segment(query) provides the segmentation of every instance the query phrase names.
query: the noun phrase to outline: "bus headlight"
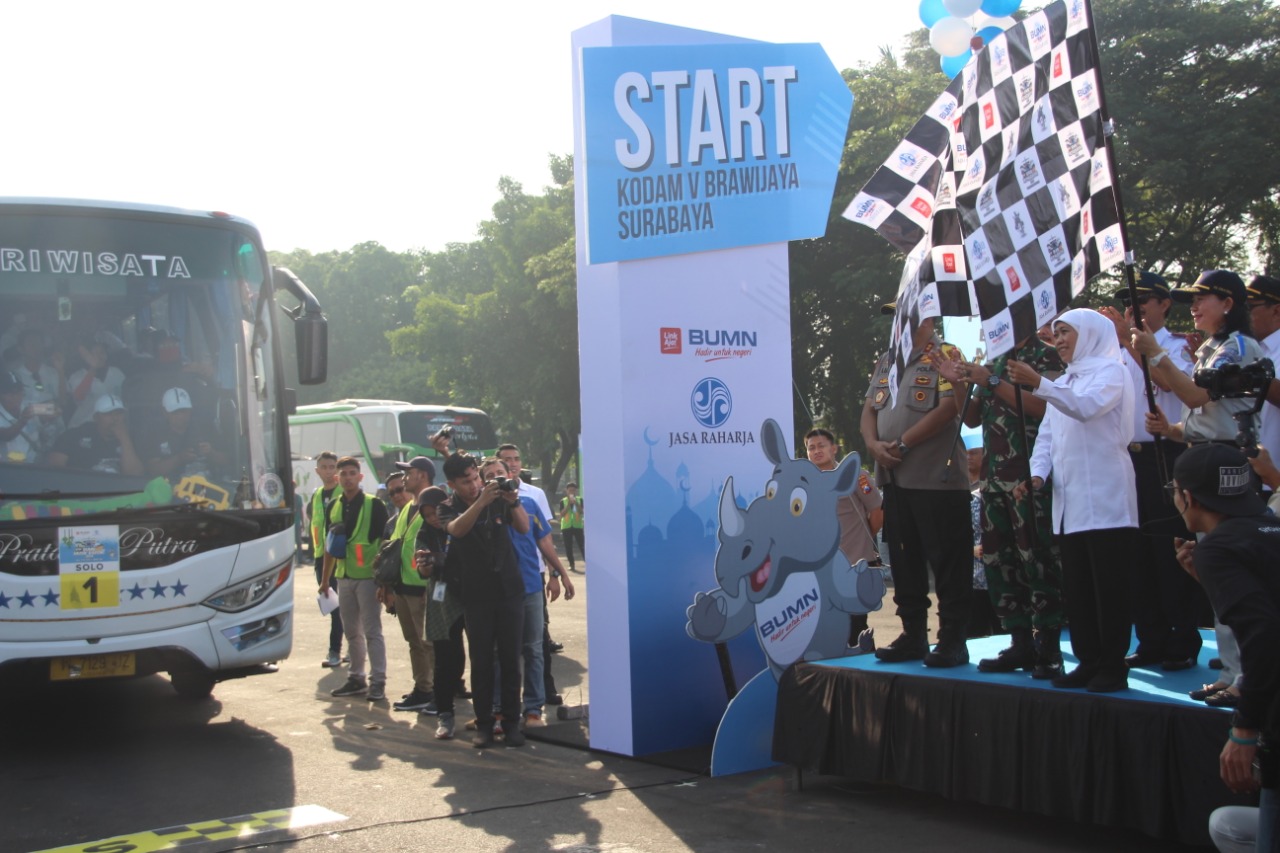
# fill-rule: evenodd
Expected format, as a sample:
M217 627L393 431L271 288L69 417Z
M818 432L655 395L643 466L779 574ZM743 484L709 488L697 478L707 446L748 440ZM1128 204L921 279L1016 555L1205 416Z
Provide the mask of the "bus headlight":
M201 602L207 606L223 612L239 612L257 605L288 580L292 567L292 561L288 560L271 570L218 592Z

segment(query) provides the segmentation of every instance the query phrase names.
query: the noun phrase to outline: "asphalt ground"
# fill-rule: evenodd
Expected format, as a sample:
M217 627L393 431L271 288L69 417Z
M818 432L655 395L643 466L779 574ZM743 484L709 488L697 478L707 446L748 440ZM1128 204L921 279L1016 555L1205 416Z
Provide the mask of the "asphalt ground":
M449 743L434 740L435 719L391 710L391 703L329 696L346 674L319 667L327 646L327 620L319 617L310 567L299 567L294 652L275 674L222 683L208 701L179 700L163 678L0 687L0 851L35 851L74 845L71 849L115 853L145 850L146 830L302 806L319 806L340 816L314 825L184 844L190 850L275 849L331 851L435 850L496 851L711 851L827 849L881 851L1155 851L1181 848L1125 831L1087 826L939 799L888 786L851 784L837 778L806 775L800 790L793 770L782 768L720 778L533 738L525 747L477 750L463 734ZM570 706L590 703L585 613L592 568L574 577L577 597L551 605L553 637L566 646L555 662L555 677ZM407 655L393 618L383 620L389 651L388 695L393 700L410 688ZM890 605L870 618L878 636L892 638L898 629ZM552 721L548 736L559 726L582 728L581 720ZM679 714L679 697L671 697L670 714Z

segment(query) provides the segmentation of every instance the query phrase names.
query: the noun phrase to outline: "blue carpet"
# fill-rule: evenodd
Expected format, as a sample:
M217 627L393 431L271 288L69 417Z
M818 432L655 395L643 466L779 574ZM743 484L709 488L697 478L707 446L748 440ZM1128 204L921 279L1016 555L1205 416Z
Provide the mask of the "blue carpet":
M1009 674L979 673L977 663L980 659L993 657L1010 643L1007 634L985 638L969 639L968 645L971 661L969 665L951 668L930 668L917 661L898 664L883 663L870 654L815 662L821 666L889 672L919 677L948 679L1062 692L1086 692L1083 688L1073 691L1053 688L1048 681L1033 679L1026 671ZM1201 631L1204 642L1197 667L1177 672L1166 672L1158 667L1129 670L1129 690L1111 694L1089 694L1103 698L1157 702L1195 708L1209 708L1204 703L1190 698L1187 693L1216 680L1218 672L1207 667L1206 662L1217 655L1216 637L1212 631ZM1070 651L1069 633L1064 629L1061 642L1067 673L1078 663ZM1224 715L1230 714L1230 709L1221 709Z

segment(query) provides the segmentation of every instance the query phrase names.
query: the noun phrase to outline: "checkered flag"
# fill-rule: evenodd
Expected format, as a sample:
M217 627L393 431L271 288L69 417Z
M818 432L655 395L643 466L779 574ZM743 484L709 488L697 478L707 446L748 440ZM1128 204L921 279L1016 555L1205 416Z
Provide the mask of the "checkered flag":
M855 198L843 215L875 229L909 256L899 292L895 344L911 348L903 338L923 317L972 314L970 299L977 299L988 357L1003 354L1063 310L1092 277L1125 259L1112 175L1104 141L1101 88L1086 0L1058 0L991 40L961 72Z

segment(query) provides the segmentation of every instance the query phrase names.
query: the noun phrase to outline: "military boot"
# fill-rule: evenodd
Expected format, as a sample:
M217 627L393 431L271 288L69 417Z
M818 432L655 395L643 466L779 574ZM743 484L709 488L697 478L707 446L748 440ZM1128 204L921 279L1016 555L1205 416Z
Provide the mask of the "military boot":
M1063 673L1063 659L1060 648L1060 627L1035 629L1033 640L1035 653L1035 662L1032 672L1032 677L1036 679L1055 679L1061 677Z
M965 632L961 630L956 630L954 626L943 626L939 632L939 643L924 658L924 665L929 667L944 668L967 665L970 660L965 637Z
M1010 628L1011 642L1009 647L999 652L995 657L980 660L977 666L978 671L988 673L1011 673L1021 669L1032 669L1036 662L1036 652L1032 637L1032 630L1028 627Z
M924 659L929 651L928 647L927 630L924 624L918 626L910 625L904 625L904 630L895 640L886 646L875 650L876 658L887 663L898 663Z

